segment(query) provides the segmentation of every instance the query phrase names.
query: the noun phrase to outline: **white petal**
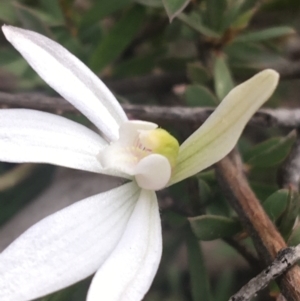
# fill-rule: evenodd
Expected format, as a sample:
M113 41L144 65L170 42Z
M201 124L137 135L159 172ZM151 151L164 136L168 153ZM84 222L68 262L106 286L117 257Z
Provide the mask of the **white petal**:
M270 69L261 72L242 84L233 89L225 98L206 122L183 143L180 148L177 164L171 180L170 185L195 174L220 160L232 150L241 134L246 124L252 116L273 93L278 83L279 76L276 71Z
M28 301L68 286L94 273L111 253L118 243L123 234L129 219L140 194L139 188L132 182L104 193L96 195L76 203L40 221L28 230L0 254L0 301Z
M72 54L60 45L46 37L34 32L22 29L4 25L2 29L6 37L13 45L18 50L31 66L45 81L49 85L77 108L97 126L109 140L116 140L118 136L118 125L128 119L118 102L113 95L100 79L86 66Z
M108 144L97 134L84 126L60 116L48 113L24 109L4 109L0 111L0 160L10 162L27 162L48 163L58 165L89 171L103 173L103 169L96 157L100 149Z
M132 147L136 141L137 138L141 130L142 131L147 131L155 129L159 126L158 125L154 123L145 121L136 120L133 120L125 122L120 126L119 131L119 140L114 143L115 144L121 147Z
M171 166L167 158L161 155L157 154L152 154L140 160L140 161L135 168L133 173L138 184L142 188L152 190L159 190L165 187L169 181L171 176Z
M140 301L149 289L157 270L160 261L162 249L162 244L160 218L156 196L154 192L143 190L138 201L126 228L121 241L110 256L96 274L92 282L88 295L87 301Z

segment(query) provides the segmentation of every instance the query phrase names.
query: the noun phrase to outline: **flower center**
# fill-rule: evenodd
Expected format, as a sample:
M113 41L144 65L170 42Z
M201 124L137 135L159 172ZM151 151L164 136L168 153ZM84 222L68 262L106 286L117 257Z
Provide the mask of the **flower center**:
M159 154L167 158L172 168L175 167L178 154L179 150L179 144L177 140L170 134L166 130L159 128L155 128L157 129L146 131L141 131L139 135L139 142L143 149L144 150L149 153Z
M179 150L179 145L177 140L165 130L158 128L156 124L142 121L129 121L122 124L119 131L120 135L119 140L112 142L109 146L102 150L98 156L100 162L104 168L110 168L135 177L138 184L141 188L155 190L162 189L169 181L171 176L172 170L175 166Z

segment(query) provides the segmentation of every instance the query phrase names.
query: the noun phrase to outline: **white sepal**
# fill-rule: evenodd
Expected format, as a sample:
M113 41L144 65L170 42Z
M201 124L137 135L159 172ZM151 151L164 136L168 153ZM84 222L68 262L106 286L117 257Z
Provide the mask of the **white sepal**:
M50 86L71 103L95 124L104 134L110 140L116 140L118 137L118 128L121 123L127 120L125 113L118 102L110 91L98 77L93 72L71 53L59 44L42 35L31 31L4 25L2 29L6 37L21 54L31 66L45 81Z
M61 289L79 281L94 273L111 255L121 238L141 192L136 184L131 182L107 192L99 194L78 202L44 219L30 228L0 254L0 301L28 301Z
M63 117L48 113L24 109L2 109L0 113L0 160L2 161L18 163L25 162L48 163L88 171L110 174L109 171L104 171L96 157L100 149L104 148L108 144L99 135L84 126ZM114 171L113 175L123 176Z
M214 112L199 129L192 134L180 147L176 168L169 184L171 185L193 175L210 166L224 157L232 150L240 136L246 124L253 115L268 99L274 91L278 83L279 77L278 73L274 70L268 69L257 74L247 81L234 88L224 99Z
M132 214L122 238L118 245L110 256L96 274L93 280L89 290L87 301L97 301L101 300L110 301L140 301L148 290L156 273L160 261L162 249L161 224L156 196L153 191L142 190L141 194Z

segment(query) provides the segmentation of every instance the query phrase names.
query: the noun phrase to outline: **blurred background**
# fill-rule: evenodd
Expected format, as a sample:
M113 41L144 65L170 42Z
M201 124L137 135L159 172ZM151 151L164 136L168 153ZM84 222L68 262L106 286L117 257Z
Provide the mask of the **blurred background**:
M300 91L300 0L189 0L26 0L20 1L0 0L0 25L8 24L32 30L47 36L61 44L79 58L103 80L123 104L198 107L215 107L235 85L266 68L273 68L279 71L282 80L276 92L267 104L269 108L298 108ZM162 261L156 278L145 300L150 301L166 300L171 301L225 301L260 270L252 243L219 188L213 169L209 169L185 181L158 193L164 234L164 249ZM63 168L39 164L11 164L0 162L0 251L31 225L47 215L83 198L119 185L120 180ZM277 180L280 175L280 168L290 152L296 139L296 133L289 126L261 127L249 125L239 142L238 147L244 162L244 168L253 190L276 225L290 245L300 244L300 227L297 223L299 212L299 198L294 196ZM36 108L40 108L37 96L58 96L39 77L0 32L0 107L4 106L1 99L12 94L36 96ZM43 299L43 301L84 301L90 278L80 283ZM175 120L162 120L160 125L167 129L181 142L199 126L199 122L186 122L182 124ZM87 119L77 112L54 105L48 110L92 127ZM268 289L260 294L257 300L275 300L279 290L273 282Z

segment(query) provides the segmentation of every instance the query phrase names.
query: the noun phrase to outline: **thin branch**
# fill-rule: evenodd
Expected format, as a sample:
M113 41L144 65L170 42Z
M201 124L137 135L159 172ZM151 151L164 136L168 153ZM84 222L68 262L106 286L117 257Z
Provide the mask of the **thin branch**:
M185 107L172 107L145 105L121 104L129 117L133 119L149 120L160 124L177 123L190 123L199 127L207 118L213 112L214 108L205 108L195 107L191 108ZM0 92L0 108L25 108L43 110L60 114L65 113L79 113L76 108L75 108L65 100L59 97L51 97L36 93L23 93L13 94ZM291 128L300 127L300 109L284 109L262 109L257 112L251 120L249 124L266 127L284 127Z
M248 261L249 265L255 269L259 269L259 268L261 264L256 256L244 245L235 239L233 238L223 238L224 241L233 248L242 256Z
M292 61L286 60L285 61L275 66L269 66L279 72L280 74L281 79L289 80L292 79L296 79L300 78L300 60L296 61Z
M300 177L300 129L297 129L297 138L294 144L290 153L283 164L280 168L278 172L278 178L279 186L283 188L293 189L291 190L296 191L300 190L299 189Z
M265 269L257 276L250 281L244 286L235 294L228 301L248 301L252 299L259 291L263 289L273 280L284 273L287 269L294 265L300 258L300 244L296 247L291 247L281 250L276 257L272 264Z
M259 201L251 189L241 168L238 164L239 160L233 160L228 156L215 164L217 177L224 194L237 213L244 227L253 240L256 249L260 257L266 265L270 265L276 257L278 252L288 247L282 237L263 209ZM298 266L294 266L280 279L279 284L282 292L287 300L300 300L300 269ZM237 152L233 155L237 156Z

